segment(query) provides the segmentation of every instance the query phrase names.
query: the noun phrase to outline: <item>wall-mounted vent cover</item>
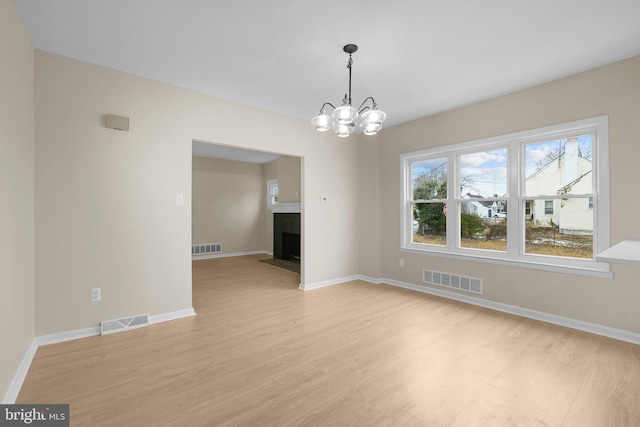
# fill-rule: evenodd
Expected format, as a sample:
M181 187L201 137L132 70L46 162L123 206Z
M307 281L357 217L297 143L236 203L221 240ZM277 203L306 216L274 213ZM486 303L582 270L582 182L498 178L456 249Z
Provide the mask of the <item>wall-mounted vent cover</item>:
M210 243L208 244L200 244L192 245L192 255L202 255L213 254L222 252L221 247L221 243Z
M483 294L483 280L479 278L475 278L425 269L423 271L423 282L460 290L477 294Z
M118 319L108 320L101 322L101 335L105 335L117 332L134 329L147 326L149 325L148 318L148 314L140 315Z
M119 116L110 114L106 114L106 127L110 129L120 130L125 131L129 131L129 118L127 117Z

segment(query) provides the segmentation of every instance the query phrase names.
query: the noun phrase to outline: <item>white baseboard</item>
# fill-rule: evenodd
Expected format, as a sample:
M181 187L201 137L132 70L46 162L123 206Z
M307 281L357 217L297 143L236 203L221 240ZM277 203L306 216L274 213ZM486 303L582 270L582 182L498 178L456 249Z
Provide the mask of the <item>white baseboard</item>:
M339 284L355 280L361 280L361 276L355 275L351 276L319 282L308 284L300 284L298 288L299 290L306 291L320 288Z
M36 340L34 338L22 359L20 364L2 401L3 404L14 404L18 396L38 347Z
M62 332L35 337L23 358L3 399L2 404L13 404L17 398L32 361L39 346L47 345L64 342L87 337L100 335L100 326ZM154 324L197 315L192 307L187 309L151 316L149 316L149 324Z
M358 279L364 281L374 284L381 284L383 283L381 279L379 279L373 278L368 276L358 275Z
M155 324L159 323L178 319L197 315L193 307L190 308L181 310L162 314L149 316L149 324Z
M209 259L220 258L233 257L250 255L263 254L272 255L272 252L263 250L259 251L242 252L230 253L215 254L197 255L192 255L192 261Z
M86 328L40 336L36 337L35 340L38 346L54 344L92 336L100 335L100 326ZM187 309L172 312L149 316L149 324L154 324L186 317L193 316L196 314L192 307Z
M433 288L384 278L380 279L372 279L361 275L360 280L378 284L386 284L446 298L479 306L490 309L520 316L578 330L635 344L640 344L640 334L592 323L577 320L534 310L502 303L471 296L464 295L453 292Z
M83 338L100 335L100 326L93 327L74 330L51 334L39 336L38 335L35 339L38 346L41 346L59 343Z

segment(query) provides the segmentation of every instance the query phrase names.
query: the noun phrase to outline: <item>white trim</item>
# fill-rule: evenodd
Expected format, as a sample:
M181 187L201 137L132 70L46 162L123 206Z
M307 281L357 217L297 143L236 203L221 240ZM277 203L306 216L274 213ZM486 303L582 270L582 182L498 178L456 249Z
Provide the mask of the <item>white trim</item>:
M344 283L347 282L357 280L362 280L360 275L351 276L323 281L315 283L307 284L300 284L298 288L299 290L306 291Z
M383 282L381 279L377 279L369 276L359 275L358 276L358 280L360 280L368 282L374 284L382 284Z
M262 254L273 255L273 253L265 250L259 251L252 251L244 252L228 253L216 254L196 255L192 255L192 261L203 260L207 259L220 258L233 257L251 255Z
M45 335L36 337L35 341L38 346L42 346L64 342L88 337L101 335L100 326L86 328ZM191 308L150 316L149 317L149 325L186 317L193 316L196 314L193 308Z
M37 350L38 346L35 338L34 338L22 359L8 389L5 394L3 399L2 404L14 404L18 396L29 369Z
M534 310L502 303L462 294L415 284L383 278L378 282L385 284L458 301L498 311L557 325L627 342L640 345L640 334L628 331L592 323L577 320ZM361 280L369 281L362 277Z
M100 335L100 326L93 327L74 330L51 334L41 336L37 336L35 339L38 346L41 346L59 343L83 338Z
M595 258L600 261L627 264L640 264L640 240L624 240L598 254Z
M272 206L271 209L273 213L301 213L301 203L279 203L277 204Z
M195 311L193 307L190 308L156 315L148 316L149 325L151 325L163 322L194 316L196 315Z
M422 249L418 249L400 248L400 252L417 254L469 261L481 262L509 267L524 268L559 273L569 274L608 279L613 279L613 272L609 270L602 270L560 265L548 264L540 262L530 262L522 260L514 260L512 259L455 253L433 251Z
M588 131L594 134L594 149L593 177L596 190L594 204L594 233L593 250L596 255L608 247L610 236L609 199L608 116L604 115L586 119L503 135L405 153L400 154L400 223L401 251L422 254L535 269L540 270L612 279L613 275L609 263L591 259L583 259L567 257L556 257L523 253L524 227L516 218L523 218L523 205L521 200L537 199L522 194L520 187L523 176L524 144L537 140L562 137ZM458 154L480 150L498 149L502 147L509 147L509 157L508 170L510 187L506 199L512 208L517 207L518 216L507 221L508 233L508 252L499 252L462 248L456 242L456 236L459 232L459 221L457 215L449 215L447 222L447 246L437 246L413 243L412 237L413 212L411 207L412 193L412 162L427 159L446 157L449 164L447 178L449 182L457 183ZM449 185L447 199L429 201L451 204L453 213L457 213L455 203L460 201L457 187ZM554 203L554 212L558 210Z

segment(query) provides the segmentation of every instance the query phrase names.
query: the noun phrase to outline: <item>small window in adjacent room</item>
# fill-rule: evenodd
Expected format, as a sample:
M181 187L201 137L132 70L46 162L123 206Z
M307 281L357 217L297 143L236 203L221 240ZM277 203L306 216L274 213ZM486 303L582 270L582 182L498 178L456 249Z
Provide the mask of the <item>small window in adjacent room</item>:
M270 211L272 209L273 205L278 204L278 179L272 180L267 180L267 207Z

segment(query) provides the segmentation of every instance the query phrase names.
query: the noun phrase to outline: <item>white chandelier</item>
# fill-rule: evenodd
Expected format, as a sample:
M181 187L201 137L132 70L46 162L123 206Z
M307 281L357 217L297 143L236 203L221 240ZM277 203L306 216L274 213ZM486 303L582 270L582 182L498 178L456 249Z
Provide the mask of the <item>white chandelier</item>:
M337 108L329 102L325 102L320 109L320 113L311 120L317 131L324 132L333 129L339 137L348 137L355 130L357 125L366 135L375 135L382 127L382 123L386 117L386 113L378 109L375 100L371 97L367 97L357 110L351 104L351 86L352 54L357 51L358 46L354 44L348 44L343 47L344 52L349 54L349 58L347 66L349 73L349 81L348 94L345 95L341 106ZM329 116L325 111L326 106L330 106L333 110ZM371 105L364 105L369 101L371 101Z

